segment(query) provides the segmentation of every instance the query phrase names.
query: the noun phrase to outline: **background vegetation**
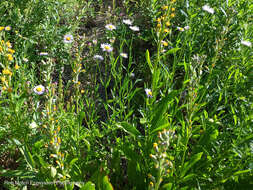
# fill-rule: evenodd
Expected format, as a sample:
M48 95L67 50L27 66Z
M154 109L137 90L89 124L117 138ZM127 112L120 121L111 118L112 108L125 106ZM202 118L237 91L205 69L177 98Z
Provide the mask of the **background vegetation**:
M74 0L1 0L0 5L0 131L0 186L4 189L56 189L109 190L114 189L137 190L220 189L253 189L253 149L252 74L253 56L251 43L253 34L253 3L247 0L228 0L224 1L206 0L114 0L110 1Z

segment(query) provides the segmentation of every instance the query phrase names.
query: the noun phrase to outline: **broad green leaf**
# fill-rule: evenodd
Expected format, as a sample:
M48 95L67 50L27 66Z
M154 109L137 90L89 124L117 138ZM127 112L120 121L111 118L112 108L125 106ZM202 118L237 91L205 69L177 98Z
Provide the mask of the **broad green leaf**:
M141 135L141 133L132 125L126 122L122 122L115 125L120 128L121 128L126 132L135 137L137 137Z
M90 182L88 182L81 188L79 189L82 190L95 190L95 184L93 184L93 183L89 181Z
M162 118L164 117L164 113L166 112L168 107L169 101L173 102L173 98L177 95L177 91L172 91L168 96L163 98L158 104L158 105L155 106L153 113L152 121L151 122L152 124L151 131L153 131L158 127L157 125Z
M188 170L190 169L201 159L203 152L200 152L200 153L193 155L191 159L187 162L184 164L181 174L181 177L184 177Z
M182 48L173 48L171 49L165 53L166 55L169 54L173 54L177 52L177 51L181 49Z

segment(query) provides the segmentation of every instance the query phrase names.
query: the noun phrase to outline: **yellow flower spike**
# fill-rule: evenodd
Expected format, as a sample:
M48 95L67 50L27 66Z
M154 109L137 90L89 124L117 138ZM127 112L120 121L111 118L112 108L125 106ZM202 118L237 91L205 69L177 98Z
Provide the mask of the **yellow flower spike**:
M168 28L171 24L168 20L165 24Z
M10 48L8 50L9 53L14 54L15 52L16 51Z
M8 48L11 48L12 46L12 44L8 41L7 40L6 44ZM2 42L4 43L3 39Z
M4 77L0 77L1 81L4 83L6 80L7 79L3 76Z
M18 64L15 64L15 68L17 71L20 67Z
M165 34L166 33L169 33L169 29L164 29Z
M11 54L8 54L6 55L8 60L11 61L13 61L13 58Z
M2 73L5 75L12 75L11 71L8 69L3 69Z
M162 8L163 10L167 10L168 8L168 6L163 6Z

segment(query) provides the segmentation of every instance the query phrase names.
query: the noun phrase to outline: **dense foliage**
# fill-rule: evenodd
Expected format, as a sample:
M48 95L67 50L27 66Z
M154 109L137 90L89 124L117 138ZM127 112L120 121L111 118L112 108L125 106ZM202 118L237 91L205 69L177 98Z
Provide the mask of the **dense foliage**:
M253 189L253 111L253 93L252 76L253 54L252 50L253 24L253 3L248 0L158 0L115 0L111 1L75 0L0 0L0 164L0 186L4 189L60 189L103 190L120 189L131 190L226 189Z

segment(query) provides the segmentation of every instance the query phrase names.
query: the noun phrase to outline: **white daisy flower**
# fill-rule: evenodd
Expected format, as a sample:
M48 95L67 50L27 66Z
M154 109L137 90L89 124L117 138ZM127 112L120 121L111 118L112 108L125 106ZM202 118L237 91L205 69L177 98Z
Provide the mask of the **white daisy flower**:
M46 52L40 52L40 54L38 55L45 56L49 54Z
M250 47L252 46L252 43L250 41L246 41L242 40L241 43L243 45Z
M41 95L44 93L45 89L45 87L41 85L37 85L39 86L36 86L33 90L36 94Z
M180 27L177 27L177 31L178 30L182 32L184 31L184 28Z
M104 27L107 29L111 31L116 29L116 27L112 24L108 24Z
M96 60L99 60L103 61L105 59L100 55L94 55L94 57L92 57Z
M107 44L101 44L101 47L103 51L109 52L113 51L113 49L111 45L106 43Z
M151 89L147 89L146 87L145 91L148 98L152 98L152 93Z
M69 44L67 43L72 43L73 41L73 36L69 34L68 34L64 36L64 43Z
M127 25L132 25L133 21L132 21L129 19L123 19L123 23Z
M203 10L208 12L212 14L214 14L214 9L208 6L209 5L204 5L202 8Z
M130 26L129 28L133 31L139 31L140 30L138 26Z
M189 26L185 26L184 28L185 30L189 30L191 28Z
M120 53L120 56L124 58L128 58L128 57L127 53Z

